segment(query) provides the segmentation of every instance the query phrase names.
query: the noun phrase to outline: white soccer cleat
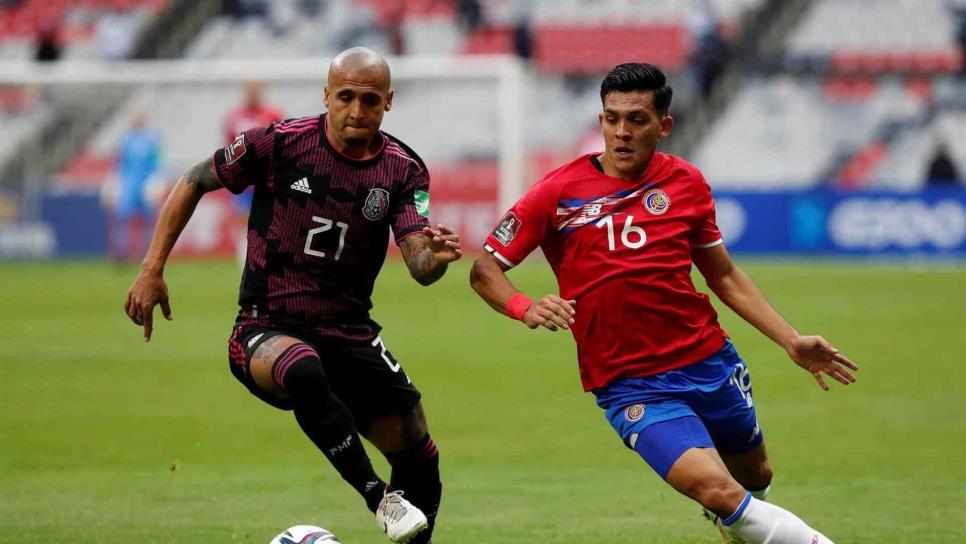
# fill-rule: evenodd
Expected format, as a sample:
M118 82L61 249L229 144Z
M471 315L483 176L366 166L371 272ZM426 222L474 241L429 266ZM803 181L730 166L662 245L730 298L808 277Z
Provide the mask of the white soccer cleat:
M706 509L702 508L702 512L703 516L714 524L722 539L723 544L746 544L745 540L734 534L724 526L719 517Z
M403 491L394 491L384 495L378 506L375 514L377 523L392 541L401 544L408 542L419 533L428 527L428 521L424 513L402 497Z

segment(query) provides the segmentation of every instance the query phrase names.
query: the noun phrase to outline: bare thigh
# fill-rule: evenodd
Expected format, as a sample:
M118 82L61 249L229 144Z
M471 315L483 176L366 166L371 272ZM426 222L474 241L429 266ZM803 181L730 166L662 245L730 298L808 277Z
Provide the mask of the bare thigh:
M305 343L296 338L282 335L277 335L266 340L257 348L252 356L249 366L249 370L253 380L258 387L280 398L287 398L287 395L280 385L275 382L272 371L274 364L280 355L291 346Z

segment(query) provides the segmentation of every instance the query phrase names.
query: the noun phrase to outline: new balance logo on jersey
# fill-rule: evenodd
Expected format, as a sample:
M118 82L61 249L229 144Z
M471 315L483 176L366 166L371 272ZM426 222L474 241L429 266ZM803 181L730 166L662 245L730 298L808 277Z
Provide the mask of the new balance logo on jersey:
M602 204L589 204L584 206L580 216L591 218L589 217L596 217L600 215L602 211Z
M312 190L309 185L307 178L303 177L291 185L291 189L303 192L307 194L312 194Z

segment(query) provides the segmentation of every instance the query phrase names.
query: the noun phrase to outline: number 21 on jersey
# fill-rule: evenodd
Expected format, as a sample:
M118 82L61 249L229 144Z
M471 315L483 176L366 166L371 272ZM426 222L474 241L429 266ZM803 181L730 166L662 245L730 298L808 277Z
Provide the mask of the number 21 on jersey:
M316 235L331 230L334 224L339 230L338 246L333 257L337 262L340 258L344 247L346 233L348 229L348 225L342 221L334 222L330 219L316 216L312 216L313 221L321 224L321 226L308 231L304 250L306 254L319 257L326 257L326 253L318 250L312 249L313 239Z
M633 225L634 216L627 215L620 236L621 244L625 247L632 249L638 249L645 245L647 238L645 230L641 227ZM608 248L613 252L616 248L616 240L614 220L614 215L608 215L596 222L597 228L607 228Z

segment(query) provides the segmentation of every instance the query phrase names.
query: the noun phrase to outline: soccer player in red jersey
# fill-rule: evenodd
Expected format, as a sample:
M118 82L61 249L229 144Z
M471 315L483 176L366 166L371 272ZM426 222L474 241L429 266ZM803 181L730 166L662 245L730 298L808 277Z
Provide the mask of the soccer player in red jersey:
M245 130L232 143L196 165L180 179L161 212L153 240L124 306L130 319L144 328L145 341L151 338L153 306L160 304L164 317L172 318L163 270L171 249L203 194L224 187L237 194L250 185L256 187L249 222L247 257L239 297L240 310L228 344L230 372L256 396L274 407L293 411L298 424L347 482L361 495L382 529L396 542L429 543L441 495L437 448L429 434L418 391L381 339L379 325L370 319L372 286L385 258L391 229L412 277L424 286L437 281L461 254L458 236L442 226L429 227L429 175L421 159L403 143L378 129L393 100L388 63L372 49L354 48L337 55L330 66L324 98L328 113ZM389 485L376 474L359 438L361 433L385 455L393 468Z
M605 142L604 153L586 155L545 175L505 214L485 243L486 253L475 262L471 272L472 288L496 310L535 328L570 329L576 341L581 380L586 391L592 391L615 431L670 485L712 513L724 539L759 544L823 544L831 541L788 511L763 501L773 478L755 413L748 369L719 325L708 297L695 289L690 274L693 262L719 299L776 343L826 390L825 374L846 385L856 380L850 371L858 368L822 337L801 335L770 305L750 278L731 260L715 222L715 208L709 186L696 168L680 158L656 152L657 143L670 134L674 122L668 114L672 92L662 72L653 65L632 63L615 66L601 85L603 112L598 116ZM514 287L505 274L540 246L558 280L560 296L550 294L535 302Z
M225 143L230 144L240 134L250 129L268 126L283 119L280 109L266 103L263 96L263 88L261 83L256 81L249 81L244 84L243 89L244 100L242 104L228 113L225 119L224 125Z
M255 81L247 81L243 87L243 103L228 113L224 122L225 145L229 145L241 134L253 128L265 127L284 119L281 110L265 102L262 83ZM247 225L248 215L251 208L254 187L250 185L243 192L232 196L235 209L234 220L237 226L238 242L236 246L236 256L240 264L244 266L247 248Z

